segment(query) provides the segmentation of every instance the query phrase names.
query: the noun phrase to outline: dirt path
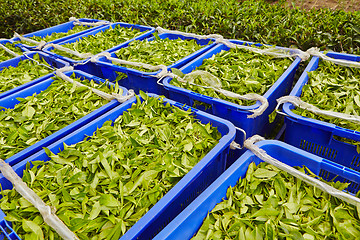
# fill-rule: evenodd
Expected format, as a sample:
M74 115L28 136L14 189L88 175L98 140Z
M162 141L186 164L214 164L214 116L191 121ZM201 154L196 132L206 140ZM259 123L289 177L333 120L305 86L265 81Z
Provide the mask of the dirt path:
M329 8L334 10L338 10L341 9L347 11L360 11L360 0L288 0L288 7L292 7L294 3L297 6L301 8L307 9L311 9L313 8L317 9L322 8Z

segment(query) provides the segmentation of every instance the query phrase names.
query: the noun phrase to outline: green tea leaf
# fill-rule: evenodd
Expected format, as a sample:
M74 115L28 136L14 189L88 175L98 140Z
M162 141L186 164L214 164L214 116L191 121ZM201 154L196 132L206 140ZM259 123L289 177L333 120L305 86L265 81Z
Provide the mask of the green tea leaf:
M35 109L32 107L31 106L27 105L24 110L23 109L22 115L29 118L30 119L32 118L35 113Z
M269 178L274 177L277 173L277 172L262 168L258 168L253 174L254 177L259 178Z

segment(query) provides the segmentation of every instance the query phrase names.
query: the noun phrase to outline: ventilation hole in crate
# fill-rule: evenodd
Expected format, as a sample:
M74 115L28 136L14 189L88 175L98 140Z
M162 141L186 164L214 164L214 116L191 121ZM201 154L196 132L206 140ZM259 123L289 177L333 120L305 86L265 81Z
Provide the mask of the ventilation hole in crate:
M0 227L0 235L1 239L4 239L4 234L5 236L4 232L5 234L5 230L1 225Z
M303 141L300 141L300 148L303 149L304 149L303 146Z
M322 145L319 152L317 152L317 154L322 155L324 154L324 151L325 149Z
M319 176L323 179L326 180L328 180L330 173L328 171L321 169Z
M151 239L152 239L159 233L171 222L171 218L169 216L166 221L162 223L162 227L161 225L157 230L157 231L154 232Z
M357 166L358 165L359 157L355 156L354 156L350 164L352 166Z
M347 189L348 191L353 193L356 194L360 189L360 185L357 183L351 181L347 181L349 184L350 182L350 184Z
M320 147L321 146L317 145L314 150L313 152L318 152Z
M336 153L335 149L334 151L333 149L332 152L330 156L331 159L335 159Z
M324 179L323 174L324 176L324 171L325 170L321 169L319 175L320 177Z
M305 140L301 140L300 144L300 148L307 151L324 157L328 159L335 159L337 155L337 151L334 149L333 149L319 145L320 144L313 143Z
M10 225L7 221L4 220L0 222L0 239L20 240L20 239L14 231Z
M359 155L355 155L352 160L349 167L354 170L359 171L360 169L359 170L360 166L360 159Z
M3 221L1 224L1 229L4 233L11 234L13 231L9 225L6 221Z

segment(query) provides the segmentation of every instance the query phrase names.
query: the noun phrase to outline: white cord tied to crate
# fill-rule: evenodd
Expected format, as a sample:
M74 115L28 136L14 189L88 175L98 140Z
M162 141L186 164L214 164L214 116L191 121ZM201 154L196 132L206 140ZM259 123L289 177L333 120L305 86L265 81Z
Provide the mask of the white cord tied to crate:
M22 41L28 42L37 46L34 48L37 50L42 50L42 48L48 43L43 40L39 42L35 40L28 38L24 37L21 35L15 32L14 34L14 38L19 38L21 42Z
M92 22L85 22L81 21L78 19L74 17L70 17L69 20L70 21L74 21L74 25L89 26L93 26L93 27L105 25L109 24L109 23L104 21Z
M20 56L20 55L14 52L6 47L2 44L0 42L0 49L1 47L4 51L13 56L16 57ZM1 40L9 40L7 39L0 39Z
M72 79L64 74L64 72L68 71L72 71L74 68L70 66L69 66L61 68L55 71L55 74L62 79L73 84L75 84L79 87L85 87L89 89L96 94L106 100L111 101L115 99L121 103L122 103L136 95L132 89L128 90L127 94L123 95L115 93L109 94L102 91L85 85L79 82Z
M80 58L86 59L91 57L94 55L90 53L80 53L76 51L70 49L62 46L58 44L48 43L50 44L46 44L46 47L53 47L55 49L59 49L57 50L63 51L76 56Z
M276 167L309 184L327 193L348 203L355 206L360 206L360 199L356 197L345 192L339 190L331 186L326 183L312 177L284 163L272 157L266 153L266 151L258 147L255 143L259 141L266 140L264 138L258 135L254 135L245 141L244 144L245 147L250 150L258 157L262 160Z
M162 70L162 72L167 72L167 67L164 65L160 65L154 66L149 64L137 62L133 62L119 59L117 58L111 57L111 55L109 52L105 52L94 56L89 60L92 62L96 62L96 60L100 57L105 57L109 60L119 64L129 65L137 67L141 67L153 71Z
M319 48L313 47L307 50L307 51L310 55L318 57L324 59L322 60L330 61L336 64L348 67L360 68L360 62L351 61L349 60L332 58L321 52Z
M278 103L275 109L277 110L281 104L287 103L288 102L294 105L299 108L309 111L313 113L330 117L337 118L357 123L360 123L360 116L346 114L344 113L335 112L327 110L322 110L313 105L310 104L303 101L298 97L294 96L284 96L276 100Z
M58 217L44 201L31 189L27 185L16 173L11 167L8 163L1 159L0 160L0 170L6 179L10 181L13 185L15 190L23 197L33 205L37 209L38 209L43 218L45 222L57 232L63 239L68 240L75 240L79 239Z
M160 27L155 28L160 34L163 33L169 33L181 35L187 37L191 37L199 39L210 39L212 38L216 40L216 43L221 43L229 47L230 48L239 48L244 49L260 54L266 55L270 55L277 58L299 57L303 60L301 61L306 61L310 56L310 54L299 49L281 49L273 47L271 47L263 49L253 47L246 45L236 44L232 43L227 39L225 39L222 35L216 34L204 35L200 35L191 33L187 33L179 31L170 30L164 29Z
M181 77L173 73L169 72L161 74L164 76L169 76L177 79L182 82L186 82L192 85L205 88L209 88L224 95L225 96L242 100L251 100L260 101L261 105L256 109L248 110L254 114L252 114L247 116L247 118L255 118L261 115L268 108L269 104L266 98L258 94L252 93L247 94L243 95L238 94L221 88L221 81L217 77L210 73L205 71L200 70L196 70L184 75L184 77ZM207 84L207 86L200 85L193 83L194 79L200 76Z
M18 38L21 40L19 41L24 41L28 42L32 44L38 45L39 43L38 41L25 37L15 32L14 33L14 38Z
M127 61L112 57L110 53L106 52L92 57L91 60L92 62L96 62L97 58L104 56L109 60L119 64L131 65L132 66L140 67L154 71L159 70L162 71L155 75L152 75L160 79L167 77L175 78L182 82L188 83L192 85L205 88L209 88L226 96L243 100L251 100L260 101L261 105L256 109L248 110L254 114L246 116L249 118L255 118L263 113L267 108L269 104L266 98L260 95L254 93L250 93L245 95L241 95L221 88L221 81L215 76L210 73L203 71L197 70L183 76L185 77L180 77L180 76L168 71L166 65L159 65L155 66L148 64L136 62ZM205 86L196 84L192 82L194 78L199 76L204 77L210 86Z

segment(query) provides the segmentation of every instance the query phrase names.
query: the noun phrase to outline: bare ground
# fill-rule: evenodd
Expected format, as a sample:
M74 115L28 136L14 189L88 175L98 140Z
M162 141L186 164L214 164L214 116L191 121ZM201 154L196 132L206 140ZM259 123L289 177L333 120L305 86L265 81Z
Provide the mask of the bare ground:
M306 9L310 9L315 8L315 9L324 8L328 8L333 10L337 10L354 11L360 11L360 0L287 0L288 6L291 7L294 5L298 7Z

